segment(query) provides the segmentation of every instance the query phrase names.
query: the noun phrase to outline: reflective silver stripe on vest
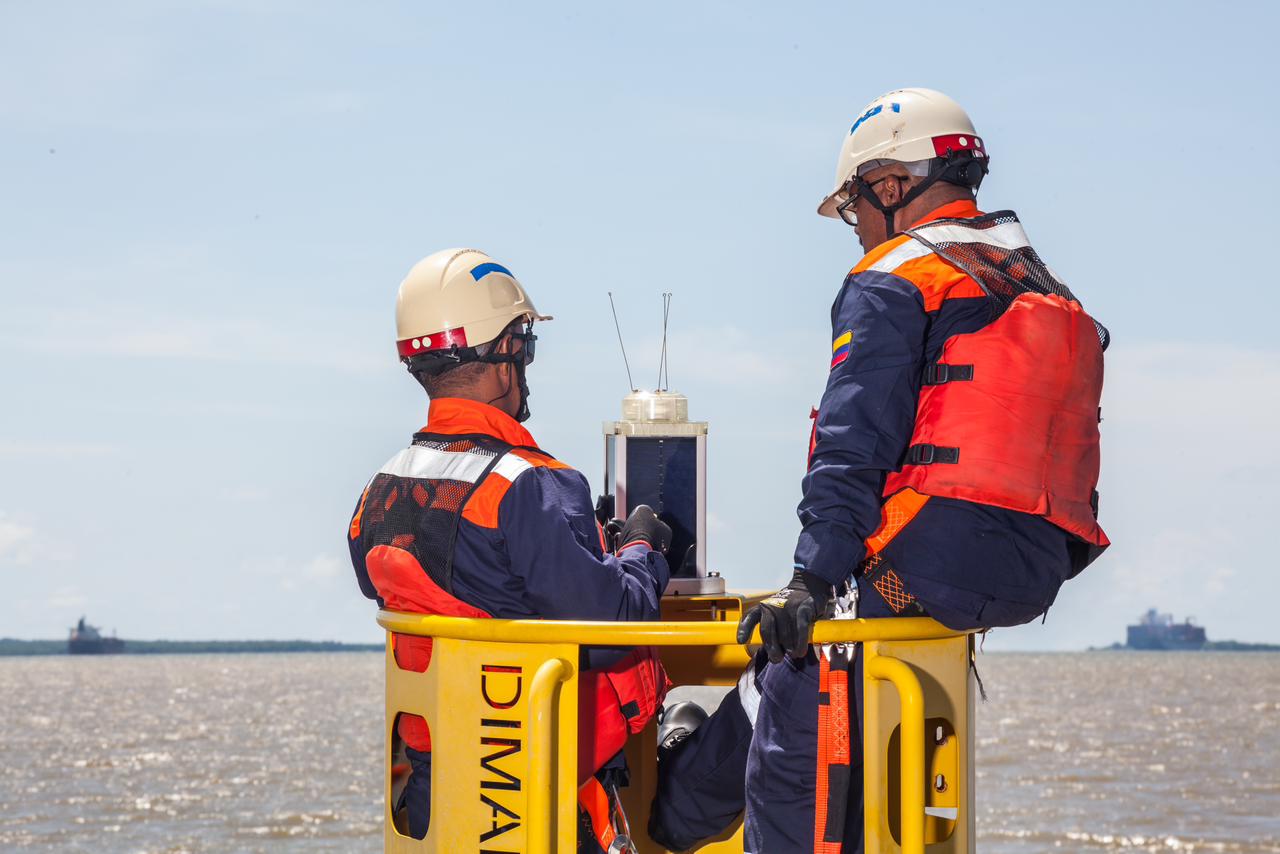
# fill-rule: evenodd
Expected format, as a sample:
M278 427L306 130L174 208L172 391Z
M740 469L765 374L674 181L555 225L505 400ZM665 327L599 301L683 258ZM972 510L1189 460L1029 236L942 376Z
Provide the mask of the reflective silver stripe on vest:
M472 483L476 483L492 460L492 456L466 452L450 452L414 445L400 452L382 467L379 473L402 477L426 479L444 479ZM509 452L499 459L492 472L512 482L519 476L534 467L531 463Z
M758 671L756 662L754 659L745 669L737 683L741 705L753 729L754 730L761 699L761 693L757 684Z
M1019 222L1008 222L984 230L953 223L927 225L911 230L908 234L933 244L948 243L983 243L1009 250L1024 248L1030 245L1024 230ZM920 240L912 239L895 248L878 261L860 272L878 272L891 273L907 262L931 254L933 250Z
M493 460L492 456L461 452L449 452L414 445L401 451L381 468L379 473L401 477L438 480L450 480L474 483L478 481Z
M499 475L512 482L521 474L533 468L532 464L514 454L508 453L498 462L492 473Z
M880 260L859 272L876 272L891 273L906 262L931 254L933 250L917 240L907 240L884 256Z
M983 243L1012 251L1029 246L1029 241L1020 223L1016 222L1007 222L988 228L973 228L962 224L946 223L935 225L927 225L911 230L908 234L919 237L933 244L948 243Z

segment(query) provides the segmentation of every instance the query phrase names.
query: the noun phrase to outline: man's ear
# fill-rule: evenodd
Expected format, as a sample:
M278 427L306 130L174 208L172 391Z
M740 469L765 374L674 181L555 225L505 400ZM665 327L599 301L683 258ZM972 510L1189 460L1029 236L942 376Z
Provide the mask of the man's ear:
M502 337L494 351L503 355L508 355L514 352L514 340L510 332L506 332ZM500 369L499 373L501 378L504 383L509 383L513 380L514 364L510 361L501 363L496 366Z
M910 179L897 175L891 175L877 188L882 191L880 195L881 201L887 206L891 206L901 201L904 195L902 191L904 182Z

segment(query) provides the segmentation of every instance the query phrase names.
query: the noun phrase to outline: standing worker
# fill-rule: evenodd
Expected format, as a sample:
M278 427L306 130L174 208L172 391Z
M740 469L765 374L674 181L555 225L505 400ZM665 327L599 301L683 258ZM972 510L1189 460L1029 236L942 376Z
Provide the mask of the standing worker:
M989 167L986 146L963 109L945 95L928 89L903 89L873 101L854 121L840 153L835 187L818 209L853 226L866 254L845 279L832 310L832 355L827 385L815 421L799 513L802 525L790 584L745 614L737 638L746 643L758 624L768 665L758 658L739 685L740 700L682 739L665 758L673 779L660 781L660 795L672 790L725 810L728 793L681 789L685 753L716 756L727 766L745 725L754 727L745 761L746 852L862 852L863 827L861 777L861 649L850 663L809 652L812 623L832 613L835 597L860 617L930 616L955 630L1020 625L1048 611L1062 583L1084 569L1109 543L1096 521L1102 355L1109 337L1032 249L1015 213L981 213L974 196ZM671 808L664 808L662 830L683 844L716 828ZM820 718L851 714L852 743L843 753L818 738ZM852 684L852 709L838 705L840 683Z
M350 552L361 591L387 609L416 613L477 618L620 620L655 620L670 571L664 556L672 531L646 506L637 507L626 521L615 554L606 552L585 477L540 449L521 423L529 417L526 371L535 354L533 321L544 320L510 271L479 250L453 249L435 253L414 266L400 286L396 312L398 356L431 399L426 426L368 482L348 528ZM579 851L625 850L612 823L618 805L613 783L625 773L620 753L628 734L640 731L660 707L669 682L651 648L624 652L584 648L580 688L579 780L584 832ZM424 838L430 821L431 735L423 718L403 714L396 725L413 769L396 811L406 811L409 836ZM399 667L421 672L429 668L432 639L396 634L393 645Z

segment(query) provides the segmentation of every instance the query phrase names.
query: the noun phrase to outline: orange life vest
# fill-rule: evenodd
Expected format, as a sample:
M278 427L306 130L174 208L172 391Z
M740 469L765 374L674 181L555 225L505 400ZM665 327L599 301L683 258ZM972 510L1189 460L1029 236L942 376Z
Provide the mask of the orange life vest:
M418 434L411 449L423 449L410 464L397 457L369 482L351 526L350 537L364 546L366 575L387 607L418 613L488 619L493 615L452 595L452 546L457 526L470 497L481 492L487 479L509 469L502 462L514 448L492 437ZM630 734L640 732L660 707L670 684L653 647L638 647L609 667L581 671L579 678L579 782L584 781L621 750ZM393 650L399 667L423 673L429 667L432 653L432 639L398 634L393 636ZM423 752L431 750L431 736L425 720L415 715L402 715L396 728L406 745Z
M946 339L939 360L924 371L913 432L902 468L887 475L884 495L890 499L908 489L919 495L960 499L1040 516L1088 544L1093 557L1110 543L1097 522L1097 484L1100 466L1099 429L1104 347L1109 336L1034 253L1012 212L1002 212L971 219L935 221L910 230L905 234L975 280L991 300L995 319L982 329Z

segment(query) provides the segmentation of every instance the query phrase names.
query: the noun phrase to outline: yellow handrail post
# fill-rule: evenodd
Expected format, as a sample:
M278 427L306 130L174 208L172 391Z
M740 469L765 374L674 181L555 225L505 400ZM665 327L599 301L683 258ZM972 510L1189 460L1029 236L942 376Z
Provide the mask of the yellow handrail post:
M552 802L555 789L556 737L558 730L557 703L560 685L572 675L572 667L564 659L555 658L544 662L537 670L532 681L530 696L531 718L531 740L528 842L530 854L552 854L555 847L555 809Z
M900 797L901 847L903 854L924 854L924 821L925 817L924 788L925 773L924 700L923 690L919 680L908 664L896 658L876 655L868 658L865 664L868 677L892 682L898 692L901 706L900 775L901 793Z

